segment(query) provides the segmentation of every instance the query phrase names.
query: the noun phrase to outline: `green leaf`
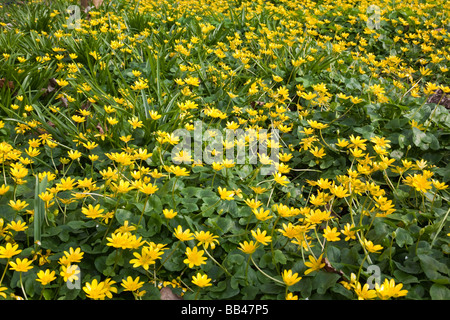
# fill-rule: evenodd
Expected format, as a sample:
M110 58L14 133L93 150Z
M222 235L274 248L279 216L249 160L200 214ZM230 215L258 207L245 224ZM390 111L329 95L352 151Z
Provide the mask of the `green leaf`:
M412 128L413 133L412 140L415 146L419 147L423 146L423 141L427 138L426 133L425 133L417 128L415 127Z
M429 255L425 254L417 254L423 271L430 280L435 281L440 281L444 282L449 283L447 275L448 275L448 266L445 264L440 262Z
M84 227L85 226L85 222L83 221L77 220L73 220L75 221L71 221L66 224L68 226L74 230L78 230Z
M430 289L430 293L432 300L450 300L450 289L447 287L443 285L437 284L433 284Z
M395 231L396 234L395 239L396 243L401 247L402 247L406 245L411 245L414 243L414 239L413 238L409 233L409 232L402 228L397 228Z
M341 276L340 275L335 273L331 273L320 270L314 278L313 281L313 287L316 288L318 293L321 294L325 294L328 289L334 286Z
M273 261L275 264L277 263L284 264L282 265L286 264L287 260L285 255L284 255L282 251L277 249L277 250L274 251Z
M133 213L127 210L123 209L117 209L115 215L115 217L120 224L123 225L125 221L127 221L131 222L131 220L134 216Z

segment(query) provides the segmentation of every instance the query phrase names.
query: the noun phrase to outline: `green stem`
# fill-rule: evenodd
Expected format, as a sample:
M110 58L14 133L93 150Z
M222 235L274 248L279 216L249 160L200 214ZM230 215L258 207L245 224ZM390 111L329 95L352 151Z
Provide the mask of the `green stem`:
M362 270L363 265L365 261L369 255L369 252L366 252L366 253L359 268L357 276L356 281L359 281L360 274Z
M433 247L434 243L437 238L438 235L442 229L444 224L447 219L448 216L450 212L450 208L449 209L446 213L441 222L438 229L435 234L431 243L431 247Z
M216 260L212 257L212 256L205 247L204 249L205 253L223 270L224 270L224 271L228 276L232 277L232 276L227 269Z
M114 217L119 205L121 196L122 196L122 193L120 193L117 199L117 202L111 218L111 220L105 233L103 237L102 241L104 241L113 223Z
M149 198L150 194L145 198L145 200L142 212L141 213L137 226L137 228L139 227L141 220L143 216L144 212L145 211L147 202Z
M24 288L22 278L22 272L20 272L19 275L21 289L23 293L25 301L26 300L28 300L25 289Z
M11 258L8 258L6 263L4 271L0 280L0 284L1 286L4 277L6 273L10 259Z
M263 275L272 280L284 286L285 286L285 283L270 276L261 270L258 266L254 261L252 257L250 255L250 259L255 266Z
M176 250L181 244L182 243L180 240L172 251L164 260L161 264L156 271L157 272L161 269L165 262L173 255Z
M176 207L174 195L175 187L179 177L177 176L174 182L172 189L172 196L173 206L175 210L176 208Z

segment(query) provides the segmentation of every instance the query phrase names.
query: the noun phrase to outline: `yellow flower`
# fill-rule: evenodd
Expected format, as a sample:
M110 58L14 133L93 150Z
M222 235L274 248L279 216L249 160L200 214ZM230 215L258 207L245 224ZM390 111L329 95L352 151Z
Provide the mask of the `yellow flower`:
M201 288L207 287L208 286L212 286L211 281L211 280L206 274L202 275L201 273L197 273L197 275L193 276L192 277L192 283Z
M103 282L105 291L105 295L109 298L112 298L112 292L117 293L117 288L113 286L112 285L116 283L115 281L109 278L108 278L104 281Z
M9 206L15 210L16 211L20 211L24 209L24 208L28 206L28 203L19 199L15 201L11 200L9 202Z
M283 186L286 186L289 182L288 178L280 173L278 171L277 173L273 173L274 181L279 184Z
M260 208L259 210L255 208L255 209L252 210L258 220L263 221L267 220L273 217L274 216L269 216L270 212L270 210L264 210L264 208Z
M118 193L126 193L131 190L134 189L134 185L133 187L130 183L131 182L125 181L121 179L119 182L119 184L112 182L112 186L115 188L113 190Z
M434 179L432 181L434 187L438 190L443 190L447 188L448 188L448 184L447 186L444 182L440 182Z
M59 273L61 277L63 277L65 283L67 281L72 282L76 280L79 280L78 275L79 273L80 275L80 269L77 265L73 264L67 264L69 265L65 265L61 266L61 272Z
M255 230L251 230L251 233L253 237L257 242L263 244L261 245L266 245L273 240L271 236L266 236L267 232L266 230L262 231L258 228L255 232Z
M104 299L106 295L106 290L104 282L98 282L98 280L94 278L91 282L87 282L83 288L83 290L86 294L87 297L94 300L104 300Z
M320 159L324 157L326 154L323 148L318 149L317 145L314 149L309 149L310 153L314 155L315 157Z
M335 227L331 229L328 225L324 231L324 238L332 242L341 240L340 239L339 237L340 233L341 232L338 232L336 227Z
M144 282L139 282L140 278L139 276L134 279L130 276L129 275L126 279L122 279L122 281L121 285L125 288L124 291L136 291L140 289L144 284Z
M164 209L163 212L163 214L166 219L170 219L174 218L177 214L177 212L172 209L168 210L170 209Z
M297 295L295 295L291 292L290 292L287 294L285 299L288 300L297 300L299 299Z
M100 204L97 204L94 208L92 204L90 204L89 203L88 208L83 207L82 210L81 210L84 215L89 218L94 219L101 217L102 217L102 213L105 211L102 209L100 209Z
M392 297L396 298L404 296L406 296L408 292L408 290L402 290L403 284L399 283L400 284L396 284L394 279L385 279L385 280L381 285L375 284L375 290L378 297L384 300L390 299Z
M349 194L347 189L343 186L338 186L334 185L331 189L330 187L330 192L336 196L336 197L341 198L347 197L351 194Z
M178 227L174 229L174 236L180 240L181 241L185 241L192 240L195 234L191 233L190 229L183 230L181 225L178 225Z
M262 205L261 201L253 199L247 199L243 201L248 205L246 206L248 206L253 209L256 209Z
M8 223L7 227L17 232L23 231L27 229L28 227L24 221L13 221L9 223Z
M322 130L320 129L324 129L328 127L328 124L324 124L316 121L314 120L307 120L307 122L312 128Z
M211 246L211 249L214 249L216 245L216 242L218 245L219 241L216 239L219 238L218 236L214 235L208 231L204 232L204 231L197 232L196 230L195 234L195 238L198 242L199 240L198 246L201 245L202 245L206 248L204 249L208 249L208 246Z
M169 167L166 167L166 170L171 173L175 174L177 176L189 176L189 173L186 168L180 168L179 166L175 166L173 165Z
M223 188L219 186L218 189L219 194L222 200L226 200L229 201L234 199L235 192L233 191L229 191L225 188Z
M257 194L262 194L267 191L267 189L263 187L259 187L259 186L257 187L251 187L252 190Z
M284 153L280 153L279 156L279 160L283 162L287 162L294 157L293 156L292 154Z
M48 284L56 279L55 272L56 271L51 271L48 269L46 269L45 272L42 270L41 270L37 273L37 277L36 281L41 283L44 286Z
M432 188L432 182L428 180L426 176L421 174L414 174L414 176L412 178L412 185L417 191L424 192L424 194L428 190Z
M17 248L20 246L17 244L12 245L11 243L5 243L7 244L3 247L4 246L0 246L0 258L4 258L8 259L18 254L23 251Z
M3 184L0 188L0 196L5 194L10 188L8 185Z
M39 194L39 198L43 201L47 203L53 199L54 198L54 194L50 192L46 191Z
M156 192L159 188L155 185L153 185L150 183L146 184L144 183L137 189L141 192L147 194L145 195L150 195Z
M143 127L143 125L142 121L141 121L136 117L131 117L133 118L128 120L128 121L131 125L133 128L134 129Z
M193 268L195 266L200 266L207 263L206 262L207 258L203 256L204 251L202 250L198 251L197 246L192 249L188 246L185 253L187 257L183 262L189 266L189 268Z
M196 77L189 77L183 80L187 83L186 84L194 86L199 86L200 82L198 78Z
M380 245L374 245L372 241L365 239L364 240L364 246L369 252L374 253L379 253L377 252L381 250L384 248Z
M66 177L68 178L62 178L60 182L56 184L56 189L59 191L64 191L71 190L73 189L76 182L76 180L70 177Z
M146 270L148 270L150 265L156 264L155 263L157 259L161 259L161 255L165 254L164 253L159 247L155 245L156 246L150 245L152 246L147 246L143 248L142 247L141 254L134 252L133 255L137 258L135 259L131 259L130 262L133 266L135 268L141 266Z
M243 243L239 243L239 247L240 246L238 249L247 254L252 254L258 248L258 244L253 241L249 241L251 242L244 241Z
M133 83L135 84L130 87L134 90L141 90L149 88L148 84L148 80L141 78L140 78Z
M64 255L66 256L68 262L71 263L77 263L81 262L82 257L83 259L84 252L81 252L81 248L79 248L79 247L74 250L72 247L70 247L68 252L66 251L64 251Z
M115 248L120 248L125 249L130 248L131 244L131 241L129 233L124 233L119 232L112 234L111 237L107 237L108 243L105 245L110 246L111 246Z
M309 93L303 92L299 95L303 98L307 100L311 100L313 99L318 95L312 92L307 92Z
M273 80L277 82L279 82L283 81L283 78L277 75L272 75Z
M282 274L282 278L284 283L288 286L291 286L295 284L301 280L303 278L299 277L298 278L298 273L292 273L292 270L284 270Z
M314 256L310 255L308 257L310 261L309 262L305 262L305 266L310 267L303 273L306 275L310 273L318 270L324 267L326 263L322 263L322 255L319 256L319 258L315 259Z
M347 147L349 143L347 140L343 139L338 139L338 143L336 143L337 146L343 148Z
M356 231L355 231L351 229L355 228L354 224L351 224L351 226L348 222L344 227L344 229L340 231L347 237L343 240L347 241L351 239L356 239Z
M359 282L357 282L354 290L358 297L358 300L368 300L376 298L377 295L375 290L371 289L369 289L369 285L366 283L362 288L361 285Z
M17 258L15 262L11 261L9 263L11 267L10 269L19 272L26 272L34 267L32 265L31 267L32 260L29 260L26 258L23 259Z
M156 111L152 110L149 113L151 118L154 120L157 120L161 118L163 116L161 115Z

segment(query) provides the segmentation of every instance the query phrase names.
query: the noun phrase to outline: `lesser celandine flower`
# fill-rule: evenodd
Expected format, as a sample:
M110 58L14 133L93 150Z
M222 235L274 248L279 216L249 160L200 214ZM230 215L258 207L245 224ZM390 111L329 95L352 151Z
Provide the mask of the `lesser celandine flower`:
M396 298L404 296L406 296L408 292L409 291L401 288L403 288L403 284L402 283L396 284L394 279L385 279L383 283L380 285L376 282L375 287L376 295L381 299L386 300L392 298L390 297Z
M203 256L204 251L202 250L198 250L196 246L192 249L188 246L185 253L187 258L182 261L190 267L188 268L192 268L195 266L200 266L207 263L206 262L207 258Z
M100 209L100 204L97 204L95 207L91 204L89 204L87 208L85 207L84 206L81 210L84 215L89 218L94 219L101 217L102 217L102 213L104 212L104 209Z
M358 300L369 300L373 299L377 297L376 291L372 289L369 288L369 284L364 284L364 286L361 286L361 285L358 281L355 286L354 290L358 297Z
M3 184L0 188L0 196L4 195L5 193L9 191L10 187L7 185Z
M37 277L36 281L41 283L44 286L48 284L56 279L55 272L48 269L44 270L46 271L41 270L37 273Z
M66 256L68 262L71 263L77 263L81 262L82 258L83 258L84 252L82 252L80 247L76 248L75 250L71 247L70 246L69 251L64 251L64 255Z
M192 283L201 288L212 286L211 281L211 279L205 274L198 273L194 276L192 276Z
M251 254L256 251L257 247L258 249L258 244L253 241L245 241L240 243L239 242L239 247L238 249L247 254Z
M98 280L94 278L91 282L87 282L83 288L83 290L86 294L87 297L94 300L104 300L106 295L106 290L104 282L98 282Z
M0 258L4 258L8 259L14 256L19 254L22 250L17 248L20 246L18 244L14 244L14 245L8 242L5 246L0 246Z
M68 282L73 282L80 279L79 278L78 275L80 274L80 270L78 266L77 265L73 265L70 264L66 265L62 265L61 267L60 276L63 277L64 282L70 281Z
M8 204L10 207L16 211L20 211L22 210L29 205L28 203L19 199L15 201L14 200L10 200Z
M196 231L194 237L195 235L195 239L199 242L197 246L203 245L207 250L210 245L213 250L218 243L220 242L216 239L220 237L217 236L212 234L211 232L207 231L206 232L202 230L203 231L198 232Z
M164 209L163 212L164 217L167 219L173 219L178 213L172 209Z
M282 274L282 278L284 283L288 286L291 286L295 284L301 280L302 278L303 277L298 277L298 273L293 273L292 270L284 270Z
M157 259L161 259L161 255L165 254L164 253L159 247L155 245L156 246L150 245L152 246L147 246L142 248L141 253L135 252L133 254L135 258L136 259L131 259L130 262L133 266L135 268L141 266L146 270L148 270L150 265L156 264L155 263Z
M219 186L218 188L218 192L222 200L227 200L229 201L234 199L235 192L234 191L230 191L225 188L223 188Z
M364 240L364 246L369 252L374 253L380 253L378 252L384 248L380 245L374 245L372 241L365 239Z
M289 300L296 300L300 299L298 297L298 295L295 295L291 292L289 292L286 296L286 298L284 299Z
M11 261L9 262L10 266L10 269L19 272L27 272L27 271L32 269L33 267L32 265L31 267L32 259L31 261L26 258L23 259L17 258L15 262Z
M268 215L270 214L270 210L264 210L264 208L256 209L256 208L252 210L252 211L258 220L263 221L267 220L273 217L274 216Z
M251 233L253 237L257 242L263 244L261 245L266 245L272 241L272 237L270 236L266 236L267 232L266 230L262 231L258 228L255 232L255 230L251 230Z
M20 221L20 220L18 221L13 221L9 223L8 223L7 227L17 232L23 231L27 229L28 227L24 221Z
M186 241L191 240L194 238L194 234L192 233L191 233L190 229L183 230L181 225L178 225L177 228L174 229L174 236L180 240L181 241Z
M309 261L305 262L305 266L310 267L303 273L306 275L310 273L318 270L324 267L325 265L326 264L322 262L322 253L317 260L314 256L310 255L308 256Z
M324 238L331 242L338 241L341 239L339 237L340 233L341 232L338 232L336 227L332 228L329 226L327 226L324 231L323 234Z

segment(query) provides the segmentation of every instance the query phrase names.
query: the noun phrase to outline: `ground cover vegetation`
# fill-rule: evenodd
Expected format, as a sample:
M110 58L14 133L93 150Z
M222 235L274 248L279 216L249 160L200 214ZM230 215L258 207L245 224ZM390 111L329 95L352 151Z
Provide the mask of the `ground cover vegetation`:
M185 299L449 299L449 184L450 84L449 77L450 3L446 1L329 1L113 0L84 11L76 1L32 1L1 5L0 16L0 299L160 299L163 286ZM213 162L198 161L187 150L174 151L183 141L179 129L195 134L200 122L203 155L215 156ZM225 152L250 145L257 139L265 142L267 153L258 153L257 163L227 158ZM228 139L225 130L241 130L242 135ZM276 170L270 175L261 174L263 168L272 164ZM223 148L208 148L213 140L219 141Z

